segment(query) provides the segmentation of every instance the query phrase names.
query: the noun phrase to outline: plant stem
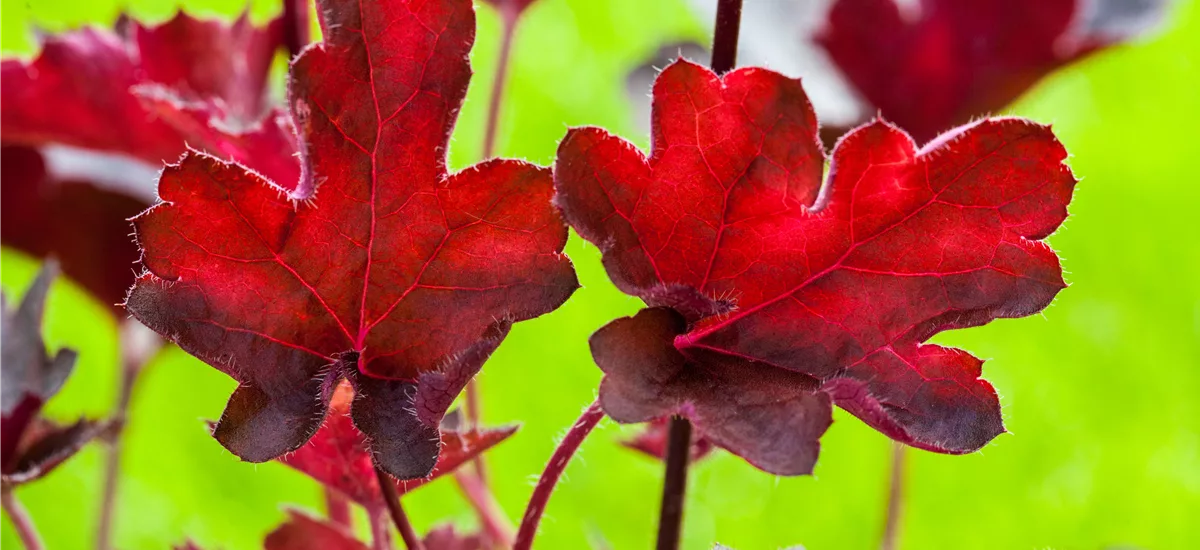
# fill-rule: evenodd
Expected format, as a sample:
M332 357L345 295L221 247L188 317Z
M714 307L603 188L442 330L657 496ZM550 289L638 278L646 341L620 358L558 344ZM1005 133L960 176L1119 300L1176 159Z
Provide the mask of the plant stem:
M390 529L390 522L386 508L375 506L368 509L368 513L372 534L372 546L373 550L393 550Z
M477 476L465 471L457 471L455 475L456 480L464 495L471 504L480 520L481 526L484 532L491 541L502 548L511 548L514 540L514 529L498 503L484 482Z
M520 16L520 10L512 8L501 8L500 13L503 26L501 48L492 84L483 149L483 159L491 159L493 155L503 90L506 80L511 54L511 49L515 32L515 28Z
M900 522L902 518L905 493L905 468L907 451L906 446L898 442L893 442L893 450L891 466L890 485L885 517L885 521L881 544L881 550L896 550L898 543Z
M43 550L42 542L27 512L10 490L5 490L0 493L0 503L14 526L18 536L27 550Z
M116 406L111 421L113 426L107 438L107 454L104 472L97 537L97 549L108 550L112 547L112 534L120 472L122 445L131 401L137 381L144 368L161 348L161 341L158 336L136 321L128 321L122 325L120 340L122 360L121 379Z
M742 8L742 0L718 0L718 5L715 23L711 62L710 67L718 74L723 74L733 69L736 64L736 60Z
M516 537L513 550L530 550L539 522L556 484L570 460L584 440L604 416L598 400L589 406L569 430L554 452L542 474L532 494Z
M391 517L399 532L408 550L424 550L423 543L417 536L400 503L398 494L390 476L376 466L376 474L380 488Z
M668 435L668 442L657 545L657 550L676 550L679 544L687 480L687 472L690 455L692 427L690 421L680 416L671 417Z
M324 492L327 515L331 522L346 527L352 527L352 520L349 502L345 496L339 492L326 486Z
M310 40L309 5L307 0L283 0L283 11L282 16L283 24L284 42L291 57L295 57Z

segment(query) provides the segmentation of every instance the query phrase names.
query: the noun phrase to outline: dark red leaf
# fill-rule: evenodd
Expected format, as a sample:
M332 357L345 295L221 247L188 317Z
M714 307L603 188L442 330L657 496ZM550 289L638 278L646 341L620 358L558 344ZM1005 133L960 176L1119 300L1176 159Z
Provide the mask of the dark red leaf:
M350 413L353 391L348 384L342 383L333 396L324 424L309 442L293 452L280 457L280 461L304 473L366 507L377 507L383 504L366 437L354 425ZM436 466L427 478L396 482L397 494L403 494L452 471L515 433L516 425L492 430L472 431L443 431L440 436L441 450Z
M880 120L859 128L838 142L825 186L820 185L823 159L815 118L798 82L759 68L740 69L721 78L698 66L681 60L664 70L655 87L653 150L649 160L629 143L595 128L573 129L560 146L556 169L557 204L580 234L603 249L606 269L619 288L654 305L673 305L653 292L665 285L688 285L713 302L732 301L737 309L683 326L651 312L610 324L593 337L593 354L607 375L600 394L606 412L619 421L643 421L673 413L670 403L654 410L656 392L674 392L679 403L737 400L737 390L715 382L679 389L688 378L720 377L709 373L737 362L738 384L777 371L802 377L791 386L769 385L749 396L768 400L773 393L820 386L845 408L888 435L914 446L946 453L972 452L1003 431L996 393L980 376L980 362L966 353L921 343L940 331L981 325L995 318L1027 316L1044 308L1064 285L1057 257L1043 241L1062 221L1076 181L1063 162L1067 154L1048 128L1017 119L989 120L954 130L919 150L905 133ZM766 450L732 447L690 411L682 410L716 443L763 467ZM783 447L792 441L759 442ZM812 429L795 435L810 439Z
M571 264L561 253L568 233L549 202L553 189L549 171L520 161L493 160L449 176L446 170L447 139L470 78L467 56L474 36L474 13L469 0L361 5L341 0L319 3L326 41L305 50L292 64L291 108L303 140L307 169L320 192L302 187L289 194L244 169L195 153L165 170L158 189L164 202L134 220L147 271L131 291L127 307L140 321L241 382L214 433L232 452L249 461L266 461L300 447L317 430L336 380L346 375L359 392L351 417L370 440L375 461L398 479L427 477L436 464L438 423L451 402L507 332L509 324L554 310L578 287Z
M360 541L346 528L305 514L294 510L288 510L289 520L269 534L264 541L264 550L369 550L368 546Z
M123 301L135 273L134 268L140 254L131 237L127 220L149 206L144 200L88 182L59 180L47 173L43 157L37 150L23 146L2 146L0 150L0 207L0 234L3 244L40 257L55 256L61 263L63 272L88 290L104 303L114 306Z
M0 466L5 474L10 472L18 460L17 449L29 425L37 416L43 403L60 390L74 366L77 356L73 350L60 349L51 358L41 334L45 300L51 283L57 275L57 265L50 260L43 267L16 309L10 313L7 303L2 305L2 331L0 335L0 351L3 357L0 365L0 409L3 424L0 428Z
M670 421L669 417L663 417L647 423L633 438L622 441L623 445L660 460L665 460L667 448ZM698 430L693 430L689 456L692 463L708 456L713 450L713 443L709 440Z
M36 421L25 433L12 465L4 472L3 483L7 488L37 480L48 474L61 463L73 456L88 443L108 431L112 425L108 422L81 419L70 426L60 426L45 420Z
M0 128L5 142L29 145L60 144L127 154L154 164L179 158L188 137L145 110L131 90L135 85L154 83L166 86L188 101L215 101L227 116L232 127L253 122L264 112L267 73L271 59L282 38L278 23L266 28L254 28L245 17L234 24L196 20L181 12L176 18L158 27L149 28L134 24L129 39L104 30L84 29L48 39L38 57L30 63L5 59L0 69L5 84L0 98Z
M453 524L445 524L431 529L422 540L425 550L484 550L489 547L485 545L484 538L478 534L463 534L458 532Z
M670 308L648 308L633 317L619 319L600 329L589 339L593 356L605 375L600 388L600 399L606 413L617 422L645 422L678 414L688 417L706 439L740 456L761 469L778 475L794 475L810 473L817 457L820 437L831 423L831 403L828 395L817 390L819 382L810 376L716 353L701 352L687 358L672 345L675 337L686 331L686 320Z
M902 7L896 0L839 0L832 6L827 22L817 39L861 94L888 119L908 131L921 144L941 132L1004 108L1048 73L1099 48L1127 37L1138 28L1118 29L1107 23L1084 26L1082 0L922 0L915 6ZM1162 2L1147 2L1149 11L1162 12ZM1137 27L1145 14L1122 24Z

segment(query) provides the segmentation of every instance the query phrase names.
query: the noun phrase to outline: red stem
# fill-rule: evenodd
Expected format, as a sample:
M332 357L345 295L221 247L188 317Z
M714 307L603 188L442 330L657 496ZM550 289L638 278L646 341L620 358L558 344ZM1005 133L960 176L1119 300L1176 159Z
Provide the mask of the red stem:
M719 0L715 23L711 62L710 67L718 74L723 74L733 69L736 65L736 60L742 8L742 0Z
M657 550L676 550L679 546L687 478L687 473L691 449L692 429L690 421L680 416L671 417L668 435L668 443L657 545Z
M108 550L112 548L112 535L120 473L121 458L124 436L131 400L138 380L143 370L161 348L161 341L158 336L136 321L128 321L122 325L120 339L122 359L121 381L116 406L111 420L112 426L107 439L107 458L103 475L103 486L101 498L99 523L97 529L97 550Z
M881 544L881 550L895 550L898 544L900 523L903 513L903 505L905 489L905 467L907 451L905 446L898 442L893 442L893 450L889 493L885 515L885 521Z
M503 26L501 47L497 67L492 84L483 150L483 159L491 159L494 154L494 149L504 85L506 81L515 29L520 14L518 10L508 8L500 11Z
M348 528L352 528L352 517L348 499L342 493L325 486L324 491L327 515L331 522Z
M0 504L7 514L26 550L42 550L43 546L39 536L27 512L15 497L10 490L0 491Z
M372 506L367 511L372 533L372 550L393 550L390 529L390 522L386 509L378 506Z
M455 475L456 480L464 495L471 504L480 520L481 525L488 538L499 547L506 548L512 547L514 539L514 529L498 503L486 485L479 477L464 471L457 471Z
M570 460L584 440L597 424L605 415L597 400L587 408L567 433L556 449L541 476L532 494L516 537L513 550L530 550L539 522L554 488Z
M424 545L416 534L401 505L392 478L382 470L376 467L376 474L383 497L392 518L408 550L424 550Z

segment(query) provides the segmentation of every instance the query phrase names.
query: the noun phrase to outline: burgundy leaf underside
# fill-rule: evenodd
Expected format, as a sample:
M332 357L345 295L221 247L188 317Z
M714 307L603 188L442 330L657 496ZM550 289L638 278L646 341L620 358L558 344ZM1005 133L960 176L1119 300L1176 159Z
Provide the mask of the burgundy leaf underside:
M920 144L955 126L1004 108L1048 73L1120 38L1080 33L1081 0L922 0L915 6L903 6L895 0L838 0L832 7L825 26L818 34L817 40L860 93L889 120L908 131Z
M438 445L438 423L455 396L504 337L511 323L547 313L565 301L578 285L569 260L561 254L567 231L549 202L553 191L549 171L523 162L496 159L448 176L445 157L448 137L471 75L467 58L474 36L474 14L470 0L367 3L332 0L318 4L326 41L305 50L292 64L290 99L309 174L319 186L315 193L287 192L240 167L194 153L163 172L158 193L164 202L134 220L147 272L132 289L127 307L139 320L240 382L214 434L227 448L248 461L266 461L300 446L317 430L338 378L348 376L358 395L351 416L368 437L377 463L401 480L424 477L434 468Z
M1063 161L1067 155L1048 128L1017 119L989 119L946 134L919 151L906 133L879 120L846 135L834 151L827 183L821 187L823 155L812 110L798 81L758 68L740 69L720 78L701 66L679 60L663 72L654 87L652 153L648 159L631 144L596 128L572 129L561 145L555 170L558 203L572 227L603 250L606 269L619 288L656 306L674 306L656 291L666 285L686 285L714 302L732 301L735 310L687 323L654 309L611 323L592 338L593 353L606 376L600 396L606 411L618 421L642 421L670 414L687 414L707 436L724 429L703 412L710 404L736 400L740 391L756 401L784 402L782 392L815 391L807 415L823 414L815 404L826 395L885 434L916 447L947 453L972 452L1003 431L996 393L980 376L981 362L963 351L921 344L939 331L981 325L995 318L1027 316L1044 308L1064 285L1056 254L1041 241L1063 222L1075 181ZM804 470L808 456L783 460L771 450L797 447L793 439L760 440L752 443L712 440L767 471L795 473ZM792 412L758 403L756 423L739 428L765 437ZM815 420L790 437L814 443L822 430ZM783 372L800 377L790 384L757 383Z

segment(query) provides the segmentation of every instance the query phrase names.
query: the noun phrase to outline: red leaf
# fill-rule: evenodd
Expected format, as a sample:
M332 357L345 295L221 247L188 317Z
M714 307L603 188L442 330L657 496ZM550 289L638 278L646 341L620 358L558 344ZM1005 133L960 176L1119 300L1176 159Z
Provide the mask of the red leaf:
M321 519L314 518L295 510L288 510L289 520L269 534L264 541L264 550L369 550L368 546L357 539L348 529Z
M662 417L648 423L632 438L622 441L624 446L660 460L665 460L667 452L670 420L668 417ZM693 430L689 456L692 463L708 456L713 451L713 443L698 431Z
M478 534L462 534L458 532L453 524L445 524L431 529L422 540L425 550L486 550L484 538Z
M1138 29L1086 28L1081 24L1082 2L1075 0L924 0L906 10L895 0L839 0L832 6L827 22L817 39L861 94L889 120L897 123L922 144L949 128L1004 108L1049 72L1122 38ZM1135 26L1148 15L1140 14L1123 25ZM1149 12L1162 12L1161 3L1150 2Z
M449 405L507 333L511 323L547 313L565 301L578 285L569 260L561 254L568 233L549 202L553 190L549 171L520 161L494 160L448 176L445 157L449 134L471 75L467 57L474 35L474 13L468 0L360 5L342 0L320 3L325 41L308 49L292 63L291 109L305 144L306 169L321 186L314 197L303 187L290 194L239 167L194 153L164 171L158 190L164 202L134 220L147 272L132 289L127 307L140 321L241 382L213 435L246 461L266 461L301 446L317 430L336 380L346 375L359 393L351 416L370 441L374 459L401 480L426 477L436 464L439 422Z
M17 452L27 430L38 414L43 404L59 391L74 367L78 355L73 350L61 349L51 358L41 334L45 302L51 282L57 275L57 265L52 261L45 264L15 310L10 313L6 299L0 309L3 324L0 333L0 349L2 356L0 363L0 406L3 421L0 431L0 470L9 474L20 459Z
M699 406L744 398L764 400L819 383L839 404L883 432L912 446L956 454L976 450L1003 430L995 391L980 376L980 362L961 351L921 344L939 331L981 325L995 318L1027 316L1044 308L1064 285L1056 254L1041 241L1062 223L1076 181L1063 163L1066 153L1048 128L1017 119L989 120L955 130L918 151L908 135L881 120L855 130L838 142L824 187L820 186L823 160L815 118L798 82L759 68L740 69L721 78L699 66L680 60L666 69L655 84L653 150L649 160L627 142L594 128L573 129L560 146L556 169L557 201L573 228L603 250L606 269L619 288L654 305L675 305L655 291L682 284L714 305L728 299L737 309L673 328L656 309L611 324L592 337L594 357L607 375L600 395L606 411L618 421L642 421L673 414L687 414L718 444L773 472L781 456L770 451L793 443L755 441L761 448L723 440ZM752 383L754 378L785 375L801 377L789 386ZM656 406L655 391L675 396ZM810 428L795 437L820 435ZM769 426L742 426L765 433Z
M47 173L42 154L26 146L7 146L0 147L0 178L3 182L0 192L0 234L3 244L40 257L53 256L59 260L64 273L83 286L103 302L113 306L123 301L134 274L134 267L140 253L132 241L127 220L149 206L141 199L85 181L61 181Z
M280 457L280 461L304 473L366 507L377 507L383 504L367 439L353 424L350 413L353 390L344 382L336 390L324 423L309 442L293 452ZM456 469L515 433L516 425L498 429L478 431L442 431L441 436L442 448L435 467L427 478L396 482L397 494L404 494Z
M283 36L278 23L262 29L251 26L245 16L232 26L221 22L196 20L181 12L172 20L158 27L148 28L135 24L128 39L103 30L84 29L47 40L40 55L31 63L5 59L0 69L5 84L0 99L0 128L5 142L29 145L60 144L128 154L157 165L164 160L176 160L185 149L184 140L189 138L145 110L130 89L139 84L156 83L175 90L178 95L190 101L216 101L233 122L248 123L257 119L265 109L265 84L271 59Z

